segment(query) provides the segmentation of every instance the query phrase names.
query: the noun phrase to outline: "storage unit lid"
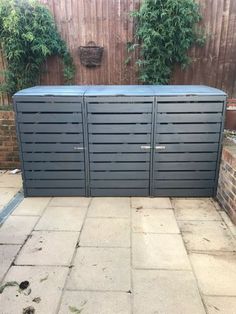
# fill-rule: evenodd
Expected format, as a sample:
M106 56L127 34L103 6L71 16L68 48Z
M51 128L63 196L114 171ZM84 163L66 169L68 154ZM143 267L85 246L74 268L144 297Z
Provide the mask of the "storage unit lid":
M54 85L49 85L47 86L37 86L25 89L22 90L14 94L14 97L23 96L83 96L85 91L88 87L84 85L70 85L66 86L62 85L58 86Z

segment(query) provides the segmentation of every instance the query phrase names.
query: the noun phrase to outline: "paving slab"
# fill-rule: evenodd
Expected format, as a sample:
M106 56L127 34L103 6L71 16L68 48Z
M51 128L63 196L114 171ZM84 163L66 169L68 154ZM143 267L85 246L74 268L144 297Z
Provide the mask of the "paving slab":
M132 212L132 228L133 232L139 232L162 233L178 233L180 232L174 215L173 210L169 210L167 209L163 210L151 209L133 209Z
M130 249L126 248L91 248L79 247L74 262L74 264L68 282L67 289L80 290L123 291L127 292L130 288Z
M8 188L0 187L0 207L4 207L16 194L18 192L18 188Z
M224 223L219 221L179 221L179 226L185 243L188 250L196 250L209 251L213 250L222 251L232 251L236 250L236 240L232 236Z
M193 209L214 211L215 209L214 203L213 202L211 198L172 198L172 200L171 201L174 209Z
M205 304L208 312L208 314L235 314L236 312L236 296L234 297L221 297L205 296L204 299Z
M79 235L79 232L61 232L39 231L34 231L21 250L16 260L15 264L18 265L70 265L71 260L74 252Z
M13 187L18 189L19 190L22 186L22 179L21 174L11 174L8 172L7 172L0 176L0 187L7 188L13 188Z
M23 291L20 291L18 286L9 287L5 288L2 294L0 294L1 313L8 314L22 314L24 309L30 306L32 306L37 314L56 313L56 309L58 305L64 283L65 282L68 269L64 267L26 266L13 266L8 273L4 282L9 282L16 281L18 284L24 281L29 281L29 288Z
M130 198L122 197L102 197L100 198L93 198L89 207L88 216L89 217L108 217L125 218L129 218L130 216Z
M133 236L132 250L133 262L133 268L158 269L179 269L186 270L191 268L187 254L181 236L176 234L154 234L134 233Z
M207 200L180 200L176 199L178 200L172 200L176 218L178 220L205 220L203 221L210 220L218 220L222 220L222 219L215 207L210 200L206 199Z
M27 216L10 216L4 223L0 228L0 244L23 244L29 234L30 234L34 227L38 219L38 217L31 216L25 217Z
M236 296L236 253L225 253L220 253L202 254L194 253L190 254L190 258L201 290L203 294L208 295L232 296Z
M134 307L133 314L143 314L145 313L152 314L158 313L159 314L205 314L205 312L193 274L189 271L174 271L152 270L134 270L133 275L134 297Z
M64 206L71 207L88 207L89 203L91 202L91 198L83 197L53 197L49 203L49 206L64 207Z
M83 223L86 212L87 209L83 207L82 208L78 207L48 207L43 214L41 218L37 224L35 228L35 230L51 230L55 231L59 230L66 231L80 231Z
M229 217L226 212L222 211L220 211L220 214L223 220L227 226L230 230L233 235L236 236L236 224L235 226Z
M87 218L85 223L83 229L80 240L80 246L94 246L99 247L97 246L106 247L130 247L130 220L125 218Z
M24 198L23 200L17 207L12 214L13 215L25 215L40 216L43 212L51 199L50 197L30 197L28 198Z
M131 199L131 203L132 207L137 209L148 208L148 209L152 208L161 209L168 208L172 208L172 206L169 198L164 198L160 197L156 198L142 197L132 197Z
M78 313L89 314L95 313L104 314L131 314L130 303L130 294L123 292L105 292L71 291L66 291L64 295L62 300L62 304L60 309L59 314L65 314L72 313L74 308L74 313Z
M5 274L9 268L17 254L21 246L19 245L0 245L0 283L3 278Z

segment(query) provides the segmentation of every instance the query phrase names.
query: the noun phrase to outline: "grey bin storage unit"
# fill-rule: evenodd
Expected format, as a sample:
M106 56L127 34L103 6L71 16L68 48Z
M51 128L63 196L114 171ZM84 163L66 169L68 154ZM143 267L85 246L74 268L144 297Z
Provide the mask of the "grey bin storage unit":
M152 90L149 86L95 86L88 89L85 95L85 101L87 109L88 119L88 129L90 180L90 194L93 196L148 196L150 192L151 147L153 118L154 98Z
M21 151L25 195L32 196L37 195L138 196L213 196L216 192L220 159L226 95L220 90L204 86L79 86L37 87L24 90L15 94L14 99L17 116L17 128Z
M47 87L41 86L23 90L14 96L15 108L17 115L17 126L22 163L24 192L26 196L72 196L76 195L81 196L86 195L85 186L84 139L82 106L85 87L71 86L55 86Z

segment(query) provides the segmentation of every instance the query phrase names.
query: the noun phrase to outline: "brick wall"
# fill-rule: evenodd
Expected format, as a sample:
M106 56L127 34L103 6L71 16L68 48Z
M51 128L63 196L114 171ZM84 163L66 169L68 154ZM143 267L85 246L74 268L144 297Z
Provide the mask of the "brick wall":
M231 218L231 219L236 225L236 144L230 146L226 146L223 148L219 179L218 185L217 198L220 204L223 208L228 214Z
M10 169L19 168L20 166L19 164L18 147L17 143L15 125L14 112L10 111L0 111L0 169Z

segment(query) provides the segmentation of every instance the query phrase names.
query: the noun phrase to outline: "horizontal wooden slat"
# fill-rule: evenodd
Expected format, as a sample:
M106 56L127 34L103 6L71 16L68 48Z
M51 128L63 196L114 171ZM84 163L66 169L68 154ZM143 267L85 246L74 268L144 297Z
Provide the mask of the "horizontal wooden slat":
M72 187L73 188L83 188L85 184L84 180L26 180L25 184L26 188L38 188L36 187L43 188L66 188L64 187L68 188Z
M119 161L124 161L128 162L133 161L133 162L142 161L149 161L150 159L150 153L135 153L137 154L131 153L122 153L124 154L118 153L91 153L89 157L91 162L96 161Z
M109 152L119 152L117 153L126 152L144 152L145 150L141 148L142 144L90 144L89 147L90 152L102 152L100 153Z
M211 180L215 179L215 175L216 175L215 171L159 171L155 173L154 178L157 180L165 180L169 179L173 180L186 179L213 179Z
M170 124L157 124L156 132L160 134L161 133L189 133L215 133L220 132L221 128L221 123L202 123L194 124L196 123L190 124L174 124L168 123Z
M156 140L157 143L174 143L183 142L181 143L188 142L218 142L219 140L220 135L219 133L215 133L213 134L161 134L157 135Z
M63 162L74 161L83 161L84 159L84 152L66 153L40 153L38 152L34 153L24 152L23 155L23 160L26 161L52 161L54 162L59 161Z
M27 188L26 191L26 196L85 196L85 189L83 188L69 188L65 187L67 188L47 188L49 189L43 188Z
M23 142L22 147L23 152L54 152L52 153L59 152L75 152L75 151L74 147L80 146L80 143L66 144L32 144L24 143Z
M23 134L22 132L21 137L21 141L24 142L40 142L44 143L49 142L68 143L72 143L74 142L79 143L77 142L83 143L83 135L81 134Z
M150 133L151 131L151 124L108 124L110 125L102 124L89 124L88 132L91 133L105 134L120 133L127 133L125 134L134 133Z
M37 113L33 114L29 113L30 114L19 113L18 116L18 122L34 122L41 123L45 122L50 123L48 122L55 123L62 122L66 123L73 122L82 122L82 117L81 113Z
M107 103L111 103L111 106L113 103L117 103L122 104L122 103L127 104L134 103L132 104L143 103L151 103L154 101L154 97L152 96L137 96L133 95L131 96L127 96L114 94L111 96L87 96L86 94L86 101L88 104L88 105L92 103L98 104Z
M149 186L149 180L91 180L90 186L92 187L90 188L148 188Z
M81 112L81 103L69 103L69 100L67 100L67 103L50 103L52 102L44 103L38 103L34 102L28 103L17 103L17 111L20 112Z
M166 123L170 122L175 123L173 122L184 123L182 122L189 123L195 123L199 122L204 123L217 122L221 122L222 120L222 114L220 113L212 113L188 114L184 113L178 114L174 114L168 113L170 114L161 113L163 114L157 114L157 123Z
M141 103L103 103L93 104L89 103L88 106L88 112L107 113L130 113L130 112L134 113L138 113L151 112L152 110L152 103L145 103L147 104Z
M80 170L84 169L84 162L25 162L24 165L24 169L27 170Z
M192 143L190 144L164 144L165 148L163 151L163 149L160 151L171 152L177 152L175 153L182 152L214 152L218 151L219 147L218 148L218 143L204 143L198 144ZM157 154L159 151L157 148L156 150Z
M122 134L113 135L109 134L105 135L97 135L91 134L89 137L89 142L92 143L150 143L151 137L151 135L149 134L144 134L140 135L138 134L134 134L120 135Z
M64 96L58 96L50 95L36 96L26 95L24 96L14 96L15 101L16 99L17 104L20 103L31 103L35 102L42 103L49 103L47 102L56 103L64 103L65 105L69 103L75 103L82 102L82 96L72 96L68 95Z
M182 103L176 103L172 102L174 103L158 103L157 107L157 111L160 112L184 112L182 113L189 112L222 112L223 106L223 102L207 103L201 103L195 102L197 103L188 103L190 102Z
M91 123L150 123L151 121L151 114L147 114L143 113L145 114L88 114L88 122Z
M168 171L175 170L215 170L216 168L216 162L156 162L155 165L155 169L158 170L170 170Z
M56 133L54 132L61 133L78 133L82 132L82 125L81 123L75 124L65 123L67 124L19 124L19 131L22 132L31 132L50 133Z
M105 162L93 163L94 162L90 163L90 170L92 171L111 170L123 171L128 170L133 170L140 171L149 170L149 163L147 162L119 162L111 163Z
M155 157L156 161L172 161L176 162L183 161L216 161L217 159L217 152L204 153L200 152L196 153L160 153L156 152Z
M85 178L85 174L84 171L74 171L76 170L70 171L66 171L62 170L64 171L25 171L25 178L28 179L58 179L56 180L65 179L79 179L81 180Z
M91 172L90 177L92 179L112 180L119 179L129 179L127 180L135 179L140 180L144 179L149 180L149 172L145 171L103 171L99 172L98 171L94 172Z
M213 180L165 180L157 181L157 180L154 182L155 188L213 188L214 186L215 181Z
M158 196L175 197L210 197L214 196L214 189L212 188L205 188L200 189L194 188L190 189L188 188L176 189L178 188L172 189L164 189L158 188L160 189L154 189L154 196Z
M149 194L149 189L143 189L135 188L137 189L129 188L125 188L127 189L122 188L118 188L112 189L108 188L102 189L92 188L91 191L91 196L97 197L102 196L110 196L114 197L121 196L143 196L148 196Z

